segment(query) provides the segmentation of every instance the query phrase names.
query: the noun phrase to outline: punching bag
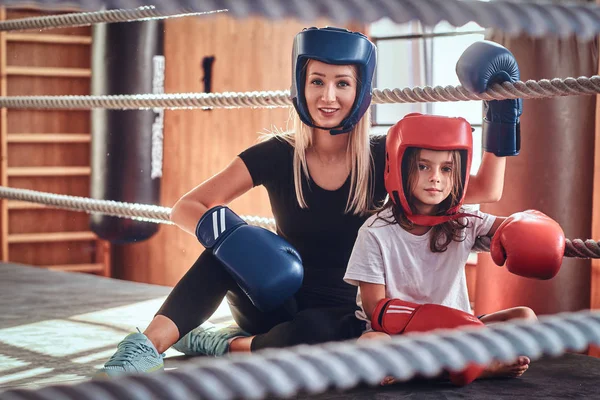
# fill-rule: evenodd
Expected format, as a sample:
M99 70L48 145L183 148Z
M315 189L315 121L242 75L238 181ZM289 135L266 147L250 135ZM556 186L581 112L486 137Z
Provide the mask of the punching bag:
M92 142L91 147L91 198L143 204L159 205L160 186L162 170L163 109L143 110L119 110L93 109L91 115ZM93 25L91 95L107 95L163 93L164 81L164 24L162 19L138 22L98 24ZM158 231L159 224L97 214L90 216L91 230L101 238L116 243L131 243L148 239Z

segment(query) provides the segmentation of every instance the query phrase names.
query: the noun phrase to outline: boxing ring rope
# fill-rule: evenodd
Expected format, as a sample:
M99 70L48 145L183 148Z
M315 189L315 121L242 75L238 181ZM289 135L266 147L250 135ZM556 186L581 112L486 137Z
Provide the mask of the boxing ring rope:
M88 109L93 108L116 109L139 109L162 108L171 109L204 108L283 107L292 105L289 91L279 91L204 93L143 94L125 95L106 95L86 96L82 95L42 96L12 96L0 97L0 107L24 109L30 108L41 109ZM492 85L485 93L473 93L460 86L431 86L399 89L373 89L373 104L436 102L448 102L478 100L496 100L520 98L531 99L579 95L594 95L600 93L600 74L589 77L544 79L537 81L533 80L501 83Z
M142 374L70 385L54 385L35 390L17 389L0 392L0 399L147 399L184 399L200 397L210 399L289 397L300 393L319 394L331 388L350 389L363 382L376 386L388 375L404 382L420 374L431 378L444 370L459 371L472 362L486 365L494 361L509 363L522 355L534 360L546 355L558 356L568 351L584 352L590 344L600 345L600 311L582 311L540 317L538 322L518 321L499 323L485 328L445 331L392 337L390 341L341 342L318 345L266 350L249 354L231 354L226 357L195 360L178 369L155 374ZM457 27L473 21L485 28L491 28L513 35L577 37L588 41L600 33L600 6L593 4L548 4L446 0L348 0L307 0L300 2L281 0L163 0L159 7L149 6L142 0L50 0L29 2L28 5L77 6L84 9L139 7L135 9L82 13L4 21L0 25L0 30L42 29L175 16L200 15L225 11L239 18L257 15L273 19L293 17L305 20L326 18L338 24L353 21L371 22L387 17L398 24L417 20L430 27L444 20ZM15 108L85 109L204 108L279 107L291 105L288 91L271 92L225 93L212 94L195 93L100 96L22 96L0 97L0 107ZM507 83L494 86L484 94L470 93L460 86L373 90L373 104L482 100L517 98L527 99L600 93L600 76ZM170 208L69 196L0 186L0 198L42 203L53 207L170 224ZM600 258L600 245L592 240L566 240L565 257ZM249 223L274 230L274 219L242 216ZM489 238L481 238L476 245L478 251L489 251ZM20 5L19 0L0 0L1 5Z
M74 13L17 19L0 21L0 31L28 30L33 29L39 30L51 28L85 26L97 23L105 23L128 22L140 20L159 19L159 18L208 15L228 11L226 10L220 10L179 14L166 14L157 10L155 6L146 6L133 9L124 9Z
M564 257L573 258L600 258L600 242L590 239L583 240L581 239L566 239L566 244ZM482 236L477 238L472 250L476 252L489 252L490 248L491 238L486 236Z
M593 4L570 3L560 4L517 3L505 1L484 2L471 0L372 0L368 2L361 0L332 1L328 0L305 0L300 2L284 0L203 0L162 0L157 7L138 11L129 8L140 6L151 6L144 0L56 0L38 1L32 0L27 4L42 6L73 6L86 10L121 8L118 12L125 16L140 13L141 19L148 15L154 17L181 16L182 13L203 13L226 9L237 18L260 16L271 19L295 18L300 20L311 21L324 18L339 24L355 21L370 23L386 17L399 24L417 20L429 27L446 20L452 26L459 27L472 21L484 28L493 28L513 36L523 33L533 37L540 37L548 35L563 37L575 35L584 40L591 39L600 32L600 6ZM18 24L25 27L33 26L37 29L72 26L68 23L81 24L85 19L66 14L62 18L56 17L25 19ZM98 22L114 22L115 14L88 13L89 23ZM1 5L20 5L21 0L0 0ZM100 20L105 16L107 21Z
M157 223L172 224L170 220L171 208L160 206L121 202L109 200L100 200L82 197L65 195L0 186L0 198L38 203L57 208L90 213L98 213L118 217ZM586 240L578 239L566 239L565 257L580 258L600 258L600 243L590 239ZM249 224L275 231L275 219L252 216L240 216ZM472 250L479 252L489 252L491 239L487 237L479 237Z
M98 380L71 385L55 385L35 390L15 389L0 393L1 400L91 399L95 400L130 399L187 399L191 398L218 399L260 399L275 396L285 398L301 393L314 394L322 393L331 388L346 390L363 383L375 386L389 375L400 381L406 381L416 376L435 377L444 370L461 371L470 363L488 365L494 361L509 363L522 355L534 360L547 356L558 356L568 351L583 352L591 344L600 344L600 312L581 311L540 317L538 322L517 321L500 323L482 328L468 328L395 336L388 340L369 340L358 342L333 342L327 344L264 350L249 354L231 354L222 358L205 358L193 361L178 369L159 373L124 376L103 381Z
M24 189L13 188L0 186L0 198L31 202L47 205L56 208L93 213L99 213L117 217L133 219L148 222L168 224L173 224L170 220L171 208L161 206L121 202L109 200L100 200L82 197L56 194ZM273 218L268 218L252 216L241 216L247 223L269 229L274 230L275 222Z
M90 96L16 96L0 97L0 107L14 108L83 109L98 108L121 109L168 108L173 109L203 107L217 108L268 107L282 107L291 105L289 91L230 93L194 93ZM510 98L520 98L529 99L579 95L592 95L600 93L600 75L595 75L589 78L585 77L520 82L496 84L484 93L479 94L468 91L461 86L431 87L396 89L373 90L373 103L380 104L448 101L499 100ZM150 222L170 224L170 208L152 205L137 204L62 195L5 187L0 187L0 198L4 198L32 202L70 210L92 212ZM600 258L600 244L594 240L566 239L565 257L590 258ZM275 219L252 216L241 216L247 223L275 231ZM489 239L482 237L476 241L473 251L489 252Z

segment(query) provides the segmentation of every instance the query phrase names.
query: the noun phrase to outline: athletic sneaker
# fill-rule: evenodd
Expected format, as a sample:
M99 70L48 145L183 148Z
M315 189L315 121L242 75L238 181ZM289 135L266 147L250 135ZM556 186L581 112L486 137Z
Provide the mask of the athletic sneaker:
M229 350L230 340L236 337L247 337L251 335L236 326L221 328L214 326L207 327L199 326L180 339L173 347L176 350L190 356L198 356L198 355L219 357L225 355Z
M109 377L132 373L145 373L149 372L160 371L164 369L164 364L163 362L164 354L160 355L152 343L143 333L131 333L122 340L119 344L116 352L95 375L97 377Z

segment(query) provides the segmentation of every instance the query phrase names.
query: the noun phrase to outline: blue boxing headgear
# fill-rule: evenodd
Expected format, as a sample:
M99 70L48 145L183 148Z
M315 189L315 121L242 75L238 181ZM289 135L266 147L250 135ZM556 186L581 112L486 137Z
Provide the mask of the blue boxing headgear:
M336 127L329 130L332 135L346 133L352 130L370 106L372 95L372 81L376 64L376 47L366 36L358 32L352 32L348 30L334 27L316 28L312 27L305 29L296 35L293 45L292 60L292 77L291 96L293 104L301 120L307 125L321 129L325 128L314 125L306 104L304 89L306 77L306 64L311 58L328 64L341 65L357 65L359 84L355 101L349 115Z

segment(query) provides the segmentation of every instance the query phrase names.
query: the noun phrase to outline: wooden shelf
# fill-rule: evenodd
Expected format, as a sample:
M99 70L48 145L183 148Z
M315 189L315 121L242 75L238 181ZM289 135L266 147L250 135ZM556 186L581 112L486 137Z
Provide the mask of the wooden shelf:
M13 244L31 243L54 242L77 241L91 241L99 239L94 232L83 231L85 232L61 232L39 233L33 233L11 234L8 235L8 243Z
M33 265L50 270L97 274L108 277L111 273L110 243L101 239L93 232L85 230L90 228L71 226L68 216L59 213L61 223L55 223L55 210L71 211L47 205L30 202L2 199L0 203L0 260L7 262L20 259L39 248L45 248L44 254L33 254L28 258ZM34 189L50 180L57 183L54 191L61 193L72 191L76 192L88 184L91 168L86 162L80 163L70 162L44 163L39 161L48 151L54 154L53 160L70 159L70 152L89 145L92 140L91 134L84 129L71 133L69 126L82 125L77 118L71 123L70 110L52 111L57 114L57 119L37 118L33 121L15 114L10 130L7 122L13 110L0 107L0 185L9 186L11 182L25 182L28 188ZM59 30L41 32L35 28L24 31L0 32L0 96L7 96L7 86L20 84L24 81L32 80L38 94L53 93L60 88L61 82L69 80L74 92L88 94L92 67L87 63L57 65L52 59L52 54L65 55L76 60L88 60L93 40L88 30L77 30L70 33ZM48 226L55 232L20 233L22 223L35 224L38 220L42 226ZM69 257L54 257L56 253L64 252L64 246L70 246ZM0 7L0 20L7 20L6 7ZM57 265L46 265L53 257ZM42 11L32 8L37 14L46 15ZM32 164L37 160L37 164L48 164L47 166ZM19 60L12 56L19 53ZM60 13L68 11L62 7ZM29 7L19 5L19 9Z
M43 177L66 176L89 176L91 173L91 167L87 166L61 167L47 166L49 167L11 167L7 168L7 177L29 177L34 176Z
M96 263L92 264L69 264L61 265L41 266L47 269L56 271L73 272L79 272L94 273L103 272L105 268L104 264Z
M11 32L6 34L6 40L9 42L20 42L39 43L62 44L92 44L92 38L88 36L67 35L49 34L23 33Z
M43 67L12 66L7 66L5 69L5 75L9 75L52 77L90 78L91 76L91 69L75 68L65 68Z
M57 133L27 133L23 134L7 134L7 142L10 143L89 143L91 140L91 135L82 133L73 134Z

